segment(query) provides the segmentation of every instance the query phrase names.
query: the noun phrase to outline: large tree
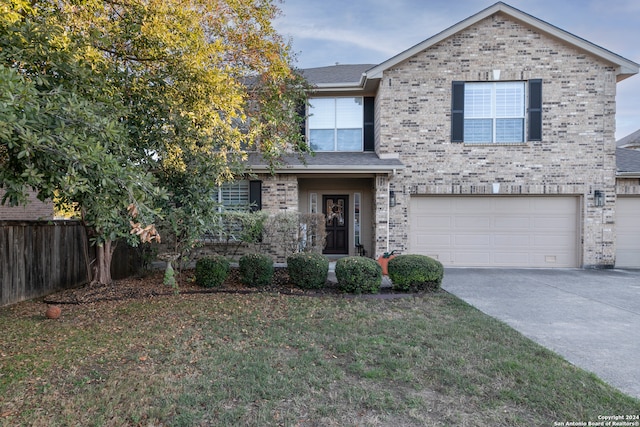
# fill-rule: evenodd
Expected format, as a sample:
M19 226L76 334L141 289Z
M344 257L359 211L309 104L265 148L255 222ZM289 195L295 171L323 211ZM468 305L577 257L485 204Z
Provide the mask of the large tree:
M115 239L140 236L148 240L158 236L151 225L157 213L178 227L188 228L190 237L201 231L216 212L213 195L216 186L241 174L246 150L257 149L272 161L283 152L307 150L300 133L296 108L304 97L304 82L291 70L289 50L270 23L279 11L270 0L161 0L87 1L47 0L30 3L20 0L0 0L0 71L3 77L0 81L0 184L5 191L4 201L19 204L30 187L43 199L58 195L57 201L77 205L99 251L93 280L110 283L109 267Z

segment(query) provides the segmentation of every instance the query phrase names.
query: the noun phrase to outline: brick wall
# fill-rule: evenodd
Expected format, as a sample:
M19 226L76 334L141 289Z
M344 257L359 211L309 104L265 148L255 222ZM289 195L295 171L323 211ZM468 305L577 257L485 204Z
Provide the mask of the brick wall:
M30 193L28 196L28 203L23 206L11 207L8 205L0 205L0 220L46 220L53 219L54 213L52 201L42 202L36 198L35 193ZM0 190L0 201L4 194L1 190Z
M289 174L276 174L274 175L260 175L259 177L262 181L262 209L271 212L276 212L289 210L298 211L298 196L299 190L297 176Z
M613 265L615 254L614 240L615 172L615 102L616 80L614 67L557 40L543 35L501 14L483 20L384 72L376 101L376 146L379 153L398 153L407 167L391 179L389 188L395 191L398 205L390 210L389 229L394 248L406 251L409 210L410 194L491 194L491 183L501 182L501 192L513 195L541 195L552 194L582 196L582 265ZM451 81L488 81L493 79L493 70L500 70L500 80L543 79L543 141L514 145L468 145L450 142ZM594 207L592 194L594 189L604 190L607 200L604 208Z

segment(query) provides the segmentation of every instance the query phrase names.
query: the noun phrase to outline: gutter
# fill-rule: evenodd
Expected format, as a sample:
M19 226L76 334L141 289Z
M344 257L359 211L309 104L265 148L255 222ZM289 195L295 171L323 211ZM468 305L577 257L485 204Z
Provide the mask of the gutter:
M275 173L290 173L303 174L307 173L342 174L354 174L369 173L388 174L395 175L398 169L404 169L404 166L394 165L386 167L377 165L354 165L347 168L343 165L285 165L287 166L275 168ZM270 171L269 167L265 165L256 165L250 167L251 171L256 172L266 172Z
M317 83L313 85L311 92L320 93L337 93L348 92L352 93L363 92L376 92L376 84L379 78L373 78L365 72L360 76L360 81L356 82L330 83Z
M616 178L640 178L640 171L636 171L638 172L616 172Z

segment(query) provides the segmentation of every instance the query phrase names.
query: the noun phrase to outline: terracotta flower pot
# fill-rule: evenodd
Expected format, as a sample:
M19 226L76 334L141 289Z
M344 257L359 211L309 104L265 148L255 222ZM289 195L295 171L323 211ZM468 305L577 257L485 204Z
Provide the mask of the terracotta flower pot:
M50 319L57 319L59 318L61 314L61 308L57 306L53 305L48 307L45 313L46 317Z

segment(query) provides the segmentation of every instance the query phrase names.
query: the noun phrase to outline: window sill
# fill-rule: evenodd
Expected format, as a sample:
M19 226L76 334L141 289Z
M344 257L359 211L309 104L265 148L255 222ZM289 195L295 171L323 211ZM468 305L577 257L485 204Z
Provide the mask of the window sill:
M199 244L203 246L248 246L248 243L237 240L231 239L233 240L218 240L210 238L203 238L195 241Z
M490 143L486 143L466 142L461 143L465 146L473 147L480 146L527 146L529 142L512 142Z

